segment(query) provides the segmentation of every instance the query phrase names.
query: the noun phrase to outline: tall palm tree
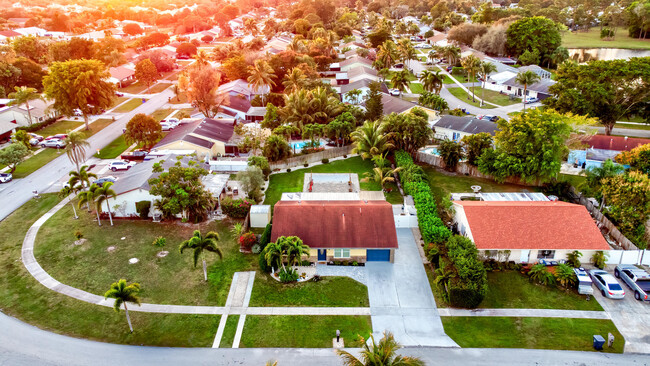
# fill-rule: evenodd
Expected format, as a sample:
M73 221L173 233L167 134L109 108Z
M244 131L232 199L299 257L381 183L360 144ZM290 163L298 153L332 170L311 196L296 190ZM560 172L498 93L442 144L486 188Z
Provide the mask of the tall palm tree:
M348 352L343 350L337 350L337 354L343 358L343 364L347 366L378 366L382 365L391 366L422 366L426 365L423 361L415 357L401 356L396 353L402 347L399 343L395 341L394 336L389 332L385 333L378 343L376 343L373 334L370 335L371 342L367 342L365 339L361 338L363 346L360 355L360 360Z
M388 40L378 47L377 54L377 60L381 62L382 68L390 69L396 62L397 58L397 51L395 43L391 40Z
M204 237L199 230L195 230L191 238L181 243L179 247L179 252L182 254L184 250L189 248L194 250L194 266L196 267L199 257L202 259L203 270L204 276L204 280L207 281L207 268L204 251L214 252L221 260L223 257L223 252L216 242L220 239L217 232L210 231Z
M264 250L264 258L269 266L273 269L274 268L278 270L281 265L284 269L283 257L284 253L284 248L281 242L275 241L277 242L272 242L268 244Z
M428 70L424 70L420 76L420 80L422 83L423 87L426 91L433 92L439 94L444 82L444 77L439 70L435 72Z
M285 93L291 93L296 91L304 87L307 77L303 71L303 70L295 66L285 77L282 83L285 89Z
M87 191L83 191L78 194L78 206L80 209L82 205L86 204L86 205L90 213L90 206L95 203L95 191L100 188L97 184L92 184ZM101 210L98 208L96 213L97 215L98 225L101 226L100 216L99 212Z
M84 132L79 131L70 131L65 141L66 144L65 149L66 154L71 162L75 164L78 172L79 172L80 168L80 163L84 162L86 158L86 149L90 147L90 143L86 140Z
M410 82L409 78L411 75L409 71L405 69L395 73L391 79L392 86L402 92L406 91Z
M458 47L454 45L450 45L443 47L441 51L445 58L446 58L449 65L454 65L460 56L461 54L461 49Z
M116 196L116 193L110 187L114 184L111 182L104 182L101 187L97 188L94 192L94 199L97 206L97 210L101 211L103 202L106 202L107 209L109 215L110 225L113 226L112 216L109 199Z
M27 110L29 122L27 123L30 125L32 124L31 109L30 111L29 101L38 99L44 101L44 98L38 92L35 88L33 88L22 86L21 87L15 86L15 92L10 93L7 97L13 100L7 104L10 105L19 105L24 104Z
M90 178L97 178L97 175L93 173L88 171L88 166L85 165L80 167L77 171L70 171L69 174L70 178L68 184L72 187L79 185L80 189L78 190L81 191L85 188L90 187ZM87 208L90 213L90 207L88 203Z
M63 198L70 196L72 194L76 193L76 189L74 188L70 185L65 185L59 192L59 196ZM78 215L77 215L75 206L73 200L70 200L70 203L73 209L74 218L78 220Z
M364 160L368 158L372 159L373 157L381 154L385 151L390 149L394 146L388 142L388 136L384 134L384 125L377 121L367 121L351 134L352 140L354 141L355 145L353 152L359 154Z
M342 112L343 106L338 98L328 93L327 89L323 87L318 87L310 92L311 98L309 102L310 111L315 121L320 123L327 124L335 117Z
M481 62L479 58L473 55L469 55L461 60L461 63L466 72L467 72L468 76L472 82L472 101L475 102L474 86L475 78L479 70Z
M417 53L411 42L409 38L403 38L398 42L397 47L398 53L401 61L410 66L410 60L417 59Z
M127 302L133 303L139 306L141 303L138 295L140 291L140 285L137 283L127 284L125 279L121 279L117 282L111 284L110 289L105 294L105 299L110 298L115 299L113 308L118 313L122 304L124 306L126 317L129 327L131 333L133 333L133 329L130 318L127 306Z
M481 97L482 101L481 102L481 106L483 106L485 102L484 99L484 93L487 80L490 74L497 71L496 65L492 63L487 61L482 61L484 62L481 62L478 70L478 74L480 75L483 80L482 96Z
M261 88L265 86L271 87L276 85L272 78L276 78L275 77L273 69L268 63L268 62L262 59L257 59L253 66L249 66L250 75L247 80L256 92Z
M527 71L518 73L515 78L515 82L524 86L523 101L523 110L525 113L526 107L527 87L539 81L540 80L540 76L529 70Z

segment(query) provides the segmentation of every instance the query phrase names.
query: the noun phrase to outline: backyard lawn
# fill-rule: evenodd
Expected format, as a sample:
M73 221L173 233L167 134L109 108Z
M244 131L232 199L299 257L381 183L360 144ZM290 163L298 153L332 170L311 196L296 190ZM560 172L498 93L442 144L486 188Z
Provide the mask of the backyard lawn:
M114 109L113 112L118 113L126 113L131 111L143 104L141 98L134 98Z
M283 284L277 281L267 274L258 273L255 280L249 306L321 306L344 307L368 307L369 303L367 290L366 286L348 277L323 277L317 282L310 281L301 283Z
M113 309L86 303L54 292L38 283L26 270L20 261L22 240L29 226L60 201L56 194L44 194L41 199L29 201L0 223L0 230L3 234L0 238L0 283L0 307L4 313L48 331L75 337L114 343L159 346L208 347L213 343L220 316L201 315L155 314L132 312L131 316L135 332L130 334L123 312L116 313ZM112 282L120 278L116 276L104 285L100 292L104 293Z
M347 347L359 347L358 334L367 339L372 330L370 316L254 316L248 315L246 319L240 344L240 348L268 348L272 347L291 348L331 348L335 330L339 329Z
M366 182L362 181L364 177L364 173L372 171L374 166L372 161L368 159L364 160L357 156L343 160L339 160L326 164L319 165L309 168L294 170L288 173L273 174L270 177L269 187L266 191L266 196L264 204L273 205L280 200L282 192L301 192L303 188L304 175L308 173L356 173L359 177L361 190L377 191L381 189L380 184L373 181Z
M125 140L123 135L121 135L99 151L98 157L101 159L112 159L116 158L122 154L129 146Z
M59 281L95 294L103 294L111 282L121 278L140 283L142 287L141 297L144 302L185 305L224 305L234 272L253 270L257 267L257 256L242 254L230 231L231 222L227 220L196 225L184 224L177 222L165 222L155 224L148 220L115 220L115 225L111 227L108 220L102 220L102 226L98 227L94 214L79 209L79 220L73 220L71 206L67 205L48 220L40 230L35 248L35 256L44 269ZM192 251L180 254L177 247L182 241L190 237L195 229L199 229L204 233L211 230L220 233L219 245L225 254L222 261L212 254L206 254L209 282L204 282L201 268L192 266ZM164 248L154 247L151 242L159 236L166 237L167 243ZM76 231L80 231L88 242L78 246L74 245ZM165 258L158 258L157 253L164 249L170 253ZM138 264L129 264L129 258L139 258ZM116 247L112 252L107 251L110 246Z
M586 32L563 32L562 39L562 46L568 48L610 48L633 49L650 49L650 40L646 39L629 38L626 28L620 28L617 30L615 40L611 41L608 41L600 39L600 27L595 27Z
M177 110L176 109L170 108L165 108L163 109L159 109L155 111L151 115L156 121L160 121L167 118L173 113ZM192 114L194 110L194 108L185 108L178 110L179 111L174 114L174 117L178 118L179 114L184 113L188 115Z
M611 320L559 318L528 318L506 317L441 317L445 331L460 347L469 348L520 348L588 351L594 351L592 344L593 335L600 334L607 340L607 333L613 333L615 340L613 348L605 347L603 352L610 352L623 353L624 339Z
M526 276L514 271L502 271L500 272L488 272L488 293L480 305L481 308L520 308L543 309L584 310L602 311L602 308L595 299L587 301L584 295L580 295L573 289L568 291L560 287L549 287L531 283Z
M447 90L454 96L460 100L470 105L484 109L489 109L496 108L495 106L488 104L481 106L477 98L472 102L472 96L460 87L447 88ZM480 98L480 94L475 94L475 97Z
M221 348L231 348L233 343L236 332L237 327L240 316L238 315L229 315L227 319L226 318L226 323L222 337L219 346Z

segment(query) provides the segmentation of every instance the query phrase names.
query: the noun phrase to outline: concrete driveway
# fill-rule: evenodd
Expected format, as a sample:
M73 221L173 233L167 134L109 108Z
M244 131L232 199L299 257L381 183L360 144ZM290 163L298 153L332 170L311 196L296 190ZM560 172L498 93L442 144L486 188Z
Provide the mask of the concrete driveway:
M625 298L621 300L613 300L602 296L600 292L595 289L594 296L603 308L609 315L621 334L624 336L626 342L624 352L637 353L650 353L650 303L635 300L633 292L620 279L619 282L626 292ZM606 334L602 335L606 338Z
M395 263L375 262L366 263L368 289L371 315L373 329L376 339L385 331L392 332L398 342L405 346L422 346L459 347L456 343L445 334L425 271L411 229L397 229L399 248L395 251Z

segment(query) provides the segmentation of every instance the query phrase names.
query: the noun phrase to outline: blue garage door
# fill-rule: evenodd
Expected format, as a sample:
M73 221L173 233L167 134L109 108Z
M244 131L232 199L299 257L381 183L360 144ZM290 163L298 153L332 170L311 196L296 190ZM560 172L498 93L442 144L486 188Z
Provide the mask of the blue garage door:
M368 249L367 252L367 261L390 261L390 250L388 249Z

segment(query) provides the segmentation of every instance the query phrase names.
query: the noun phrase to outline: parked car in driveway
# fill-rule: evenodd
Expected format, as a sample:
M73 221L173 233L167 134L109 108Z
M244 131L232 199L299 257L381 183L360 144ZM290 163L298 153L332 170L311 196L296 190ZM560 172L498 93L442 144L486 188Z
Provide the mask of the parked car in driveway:
M96 184L101 187L104 183L109 182L114 183L119 179L113 176L105 176L94 181L93 184Z
M11 181L12 179L13 178L11 173L0 173L0 183L6 183Z
M65 141L61 139L49 139L51 140L46 140L38 144L42 147L43 147L62 148L66 146L66 145Z
M163 131L169 131L173 129L174 127L174 125L170 123L166 122L161 122L163 123L160 123L162 130Z
M146 150L139 149L131 152L125 153L121 155L121 159L128 161L135 160L144 160L148 153Z
M391 89L390 91L390 95L395 96L399 96L401 95L401 91L398 89Z
M535 103L539 101L539 98L531 97L529 96L524 99L524 104L530 104Z
M604 270L594 269L589 272L593 282L600 291L603 296L613 299L623 299L625 295L625 292L621 285L617 282L616 278Z
M615 277L621 278L626 285L634 292L635 299L641 301L649 301L648 293L650 293L650 274L646 271L633 265L625 264L620 264L615 269Z
M108 168L114 172L118 170L127 170L129 169L136 164L135 162L131 161L128 162L124 161L113 161L115 162L111 162L108 166Z
M578 294L591 295L593 294L592 280L589 276L587 272L584 268L574 268L574 273L576 274L578 286Z
M55 134L57 135L52 135L45 138L45 140L51 140L56 139L63 140L67 138L69 136L66 134Z

